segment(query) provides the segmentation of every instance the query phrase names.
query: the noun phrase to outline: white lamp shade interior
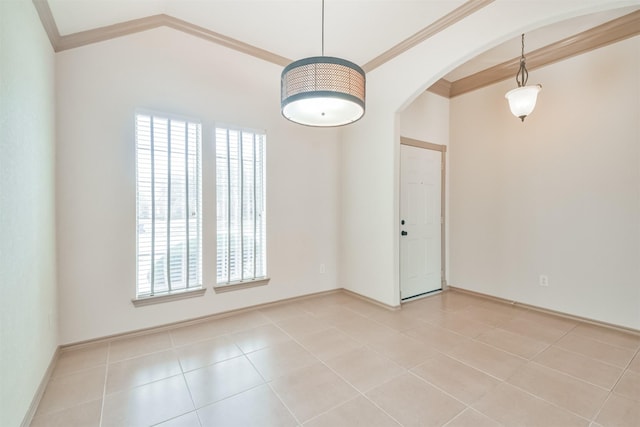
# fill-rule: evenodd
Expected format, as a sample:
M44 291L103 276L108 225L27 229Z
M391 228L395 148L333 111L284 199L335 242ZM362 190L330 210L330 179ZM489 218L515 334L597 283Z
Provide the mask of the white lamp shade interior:
M295 119L297 123L310 126L341 126L355 121L362 117L364 110L361 105L346 99L326 97L309 97L290 102L283 107L282 112L285 117L291 120Z
M513 115L522 119L530 114L534 110L536 103L538 94L541 89L541 85L530 85L517 88L507 92L505 96L508 100L510 109Z

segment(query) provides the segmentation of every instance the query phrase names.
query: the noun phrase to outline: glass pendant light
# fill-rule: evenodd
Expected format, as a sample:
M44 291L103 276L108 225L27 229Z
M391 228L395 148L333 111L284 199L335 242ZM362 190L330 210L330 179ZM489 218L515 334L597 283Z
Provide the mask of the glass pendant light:
M516 81L519 87L506 93L505 97L508 100L510 109L513 115L519 118L523 121L534 110L536 103L538 94L542 87L540 84L527 86L528 74L526 67L524 53L524 34L522 34L522 50L519 69L516 75Z

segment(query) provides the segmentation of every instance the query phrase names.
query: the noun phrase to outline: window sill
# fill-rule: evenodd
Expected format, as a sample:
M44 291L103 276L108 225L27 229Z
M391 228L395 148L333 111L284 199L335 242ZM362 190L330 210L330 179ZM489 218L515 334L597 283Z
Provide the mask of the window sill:
M242 281L232 282L225 284L215 285L213 288L216 293L221 293L239 290L255 287L266 285L270 282L270 278L266 277L247 281Z
M206 288L203 287L195 289L191 289L177 292L170 294L165 294L157 296L139 297L141 298L132 299L132 302L135 307L140 307L144 306L158 304L178 300L203 296L206 292Z

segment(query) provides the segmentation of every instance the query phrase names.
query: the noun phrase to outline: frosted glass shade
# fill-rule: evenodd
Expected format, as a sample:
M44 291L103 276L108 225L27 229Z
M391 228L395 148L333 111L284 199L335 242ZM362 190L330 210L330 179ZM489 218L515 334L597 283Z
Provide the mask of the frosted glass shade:
M519 118L523 121L525 117L529 115L534 110L536 103L538 94L542 87L541 85L530 85L516 88L506 93L505 97L508 100L510 109L513 115Z
M331 57L321 56L302 59L292 63L283 70L281 78L281 107L283 116L289 120L304 125L322 127L342 126L357 121L365 114L365 73L359 66L347 60Z

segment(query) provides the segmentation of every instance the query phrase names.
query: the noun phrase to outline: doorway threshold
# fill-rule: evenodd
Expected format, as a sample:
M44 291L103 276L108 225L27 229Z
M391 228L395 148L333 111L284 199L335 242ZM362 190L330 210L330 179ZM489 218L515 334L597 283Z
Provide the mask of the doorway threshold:
M442 288L423 293L413 296L401 299L401 303L413 301L414 300L423 298L435 295L443 292Z

